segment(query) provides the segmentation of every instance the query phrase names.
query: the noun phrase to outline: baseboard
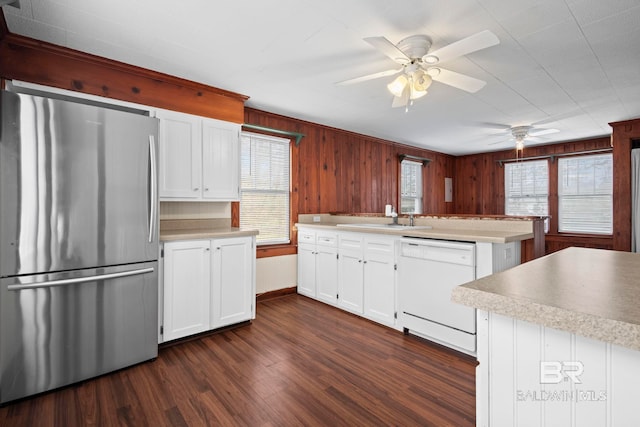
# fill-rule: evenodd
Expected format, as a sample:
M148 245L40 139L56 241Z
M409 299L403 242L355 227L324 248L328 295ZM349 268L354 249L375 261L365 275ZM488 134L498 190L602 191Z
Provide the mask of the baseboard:
M285 288L272 291L265 292L263 293L257 294L256 299L257 302L263 301L284 296L296 293L297 291L297 286L292 286L294 287Z

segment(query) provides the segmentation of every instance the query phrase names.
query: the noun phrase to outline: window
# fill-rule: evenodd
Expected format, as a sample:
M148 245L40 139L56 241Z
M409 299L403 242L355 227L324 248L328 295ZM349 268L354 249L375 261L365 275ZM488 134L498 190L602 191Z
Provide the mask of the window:
M600 155L579 156L568 158L559 158L558 163L558 177L559 215L558 232L566 232L602 234L612 234L613 190L612 170L613 166L612 154L598 154Z
M279 138L263 135L243 132L241 139L241 189L240 212L240 227L244 229L252 228L260 230L257 239L257 244L270 244L289 243L290 237L290 208L289 204L290 190L290 152L288 139Z
M403 160L401 163L401 206L400 213L406 214L413 213L419 214L422 213L422 199L423 195L422 174L423 163L407 160Z
M548 160L536 160L534 161L525 161L505 164L505 215L511 215L534 216L547 216L549 211L548 196L549 191L548 176ZM545 222L545 231L548 231L548 218Z

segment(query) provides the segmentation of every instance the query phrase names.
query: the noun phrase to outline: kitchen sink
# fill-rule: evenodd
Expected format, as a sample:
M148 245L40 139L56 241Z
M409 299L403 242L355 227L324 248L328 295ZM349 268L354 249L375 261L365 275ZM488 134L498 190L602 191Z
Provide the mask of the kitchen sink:
M409 230L427 229L431 229L433 226L423 225L415 225L397 224L389 223L385 224L377 223L356 223L352 224L347 223L343 224L337 224L338 227L354 227L363 228L386 229Z

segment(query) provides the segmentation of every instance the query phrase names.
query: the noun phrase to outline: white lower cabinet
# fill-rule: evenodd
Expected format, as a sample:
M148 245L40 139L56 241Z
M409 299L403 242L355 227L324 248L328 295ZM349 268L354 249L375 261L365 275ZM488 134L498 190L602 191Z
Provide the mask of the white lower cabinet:
M235 238L217 239L211 241L212 262L212 280L210 305L211 309L210 325L212 329L237 323L254 318L253 314L255 303L254 275L255 253L255 246L251 244L251 240L244 237Z
M164 295L162 333L163 341L167 341L206 331L209 327L209 305L211 285L211 269L210 240L194 240L192 241L174 241L164 243Z
M338 307L391 327L396 327L396 289L395 248L398 237L365 233L335 232L303 227L299 227L298 238L298 293Z
M255 318L255 236L244 236L235 238L191 240L164 242L163 247L163 293L163 310L160 342L168 341L248 320Z
M373 235L365 237L364 248L364 315L370 319L393 327L396 322L396 273L395 248L397 239Z
M338 306L354 313L363 314L364 292L363 234L340 233L339 238L338 271Z
M298 293L335 305L337 300L338 289L337 276L338 267L337 252L337 233L308 230L300 229L298 236Z

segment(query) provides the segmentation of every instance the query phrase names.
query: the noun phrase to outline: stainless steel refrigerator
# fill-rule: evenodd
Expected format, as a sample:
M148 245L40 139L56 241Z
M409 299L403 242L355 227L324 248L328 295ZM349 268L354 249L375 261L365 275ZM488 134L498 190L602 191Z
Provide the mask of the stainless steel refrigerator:
M158 128L157 119L135 113L24 94L2 91L0 111L0 403L56 388L157 357L158 257L156 142Z

